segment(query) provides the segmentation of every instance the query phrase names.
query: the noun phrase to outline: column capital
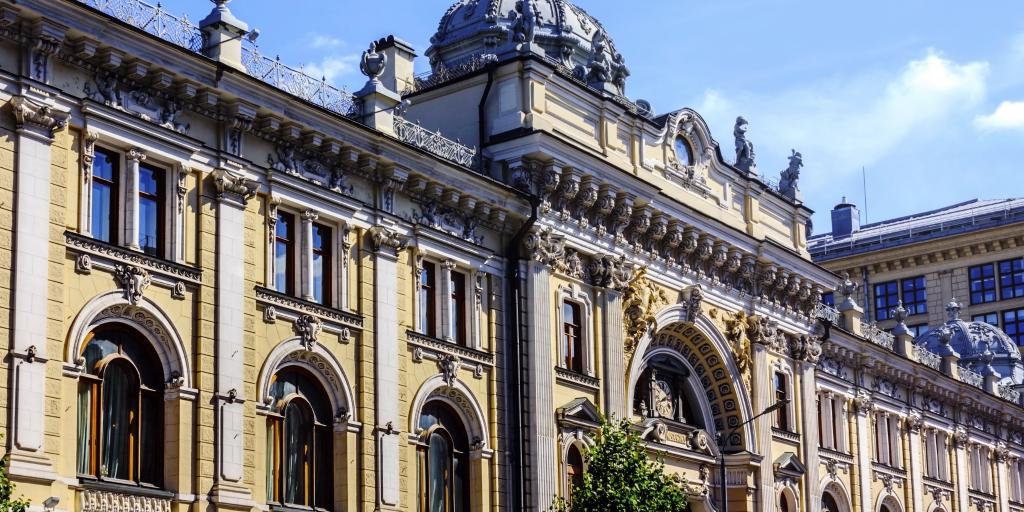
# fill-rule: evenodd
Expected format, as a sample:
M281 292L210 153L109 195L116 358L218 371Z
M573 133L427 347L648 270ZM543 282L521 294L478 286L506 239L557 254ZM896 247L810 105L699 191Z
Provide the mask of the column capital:
M259 184L252 180L240 175L234 174L225 169L215 169L212 174L213 179L217 192L216 198L221 202L228 200L237 202L244 207L250 199L254 198L259 188Z
M133 147L125 155L127 160L136 162L140 162L144 161L147 157L145 150L137 147Z
M71 114L57 111L55 106L50 104L36 101L23 96L15 96L11 98L12 109L15 119L16 128L19 133L33 133L44 136L51 140L55 137L56 133L67 127Z
M408 246L409 238L387 227L378 225L372 227L368 230L368 234L371 245L374 252L381 252L386 249L392 250L395 255L405 250Z
M311 209L307 209L302 214L302 220L306 221L310 221L310 222L318 220L318 213Z

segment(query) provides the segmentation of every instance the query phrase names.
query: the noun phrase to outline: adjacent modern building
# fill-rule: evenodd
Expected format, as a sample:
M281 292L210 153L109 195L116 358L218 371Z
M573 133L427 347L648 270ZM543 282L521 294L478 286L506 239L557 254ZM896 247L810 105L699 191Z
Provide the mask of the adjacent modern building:
M1021 235L992 213L977 218L994 232L948 248L941 237L923 258L972 255L948 278L922 270L879 280L855 270L907 260L817 265L812 259L826 241L807 239L808 210L797 187L803 156L759 167L744 117L736 120L734 147L719 146L699 113L685 107L657 113L649 102L627 97L630 74L626 61L598 20L566 0L462 0L443 13L425 56L432 72L414 75L417 50L393 35L373 42L361 60L366 83L353 94L259 53L248 26L218 0L198 25L140 0L0 0L0 373L0 425L11 478L36 511L544 511L559 497L571 499L603 415L628 419L669 472L684 480L693 511L730 511L1013 512L1024 510L1024 414L1017 385L1024 376L1016 343L991 325L965 321L960 315L999 312L1021 307L999 283ZM904 311L877 325L874 286L895 279ZM974 286L955 276L980 266L982 308L948 301ZM944 315L916 343L909 324L936 312Z

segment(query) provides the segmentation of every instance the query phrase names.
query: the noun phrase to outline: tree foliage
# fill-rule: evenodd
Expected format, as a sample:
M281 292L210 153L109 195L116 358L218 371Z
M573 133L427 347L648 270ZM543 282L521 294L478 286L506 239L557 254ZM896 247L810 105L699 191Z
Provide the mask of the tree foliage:
M639 434L633 430L627 420L615 422L605 420L597 435L596 444L588 449L585 455L586 465L582 486L573 487L571 504L559 497L552 506L553 512L684 512L687 508L686 482L665 474L663 462L650 460Z
M29 505L28 501L20 498L16 499L12 498L16 487L10 480L8 476L8 471L10 459L8 455L0 459L0 512L25 512Z

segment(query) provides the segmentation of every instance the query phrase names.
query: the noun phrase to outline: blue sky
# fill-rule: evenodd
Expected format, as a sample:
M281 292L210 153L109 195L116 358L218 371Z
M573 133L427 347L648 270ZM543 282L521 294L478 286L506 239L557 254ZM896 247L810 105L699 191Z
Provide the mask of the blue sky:
M665 0L577 0L578 4L602 22L631 69L626 95L649 100L660 113L689 105L703 114L728 158L732 157L732 125L738 114L750 121L749 137L755 144L759 172L773 178L785 167L791 147L803 152L805 165L800 182L805 201L815 211L816 232L829 230L828 211L845 196L863 207L861 167L866 168L869 222L900 216L977 197L986 199L1024 196L1024 1L994 0L981 3L919 0L839 2L815 0L740 0L718 1ZM365 81L358 71L358 56L371 40L390 34L409 41L422 55L440 17L454 0L294 0L285 3L267 0L237 0L229 5L237 17L260 29L259 50L354 90ZM162 3L170 11L200 20L212 5L194 0L167 0ZM428 63L421 57L417 70L428 71Z

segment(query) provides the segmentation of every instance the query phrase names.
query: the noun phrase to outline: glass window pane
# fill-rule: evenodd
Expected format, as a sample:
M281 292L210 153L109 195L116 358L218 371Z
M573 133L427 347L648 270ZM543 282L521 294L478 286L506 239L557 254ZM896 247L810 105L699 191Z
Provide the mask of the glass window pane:
M282 212L278 216L275 227L275 274L274 285L276 290L282 293L291 294L294 286L293 279L293 216Z
M158 229L158 222L159 206L155 200L148 198L140 198L139 205L140 210L139 221L139 245L146 254L157 255Z
M449 488L452 456L450 444L443 435L435 433L430 436L428 450L428 511L433 512L449 512L447 505L450 499L451 489Z
M329 305L331 292L330 284L330 258L330 228L317 224L312 225L312 258L313 296L315 301L319 303Z
M139 389L137 372L126 362L115 361L107 365L103 379L103 418L101 475L124 480L134 479L129 470L131 465L132 447L137 431Z

